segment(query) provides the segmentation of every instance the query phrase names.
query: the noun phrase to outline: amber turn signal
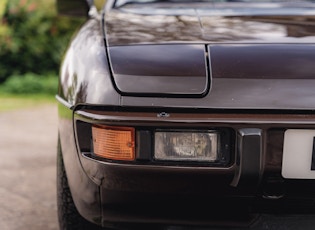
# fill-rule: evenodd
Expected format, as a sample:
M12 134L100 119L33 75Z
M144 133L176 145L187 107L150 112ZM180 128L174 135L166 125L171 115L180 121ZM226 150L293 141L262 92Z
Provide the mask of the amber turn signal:
M100 157L115 160L125 160L130 161L135 159L135 132L134 128L128 127L122 127L99 125L92 125L92 134L93 142L94 154Z

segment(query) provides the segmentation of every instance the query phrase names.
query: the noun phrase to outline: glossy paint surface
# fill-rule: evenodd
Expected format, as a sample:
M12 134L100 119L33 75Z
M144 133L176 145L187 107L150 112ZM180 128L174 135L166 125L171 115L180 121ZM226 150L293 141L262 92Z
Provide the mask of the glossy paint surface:
M164 43L168 42L179 43L199 42L204 43L307 43L313 43L315 32L314 27L315 21L314 12L314 8L308 8L283 10L281 15L276 14L280 12L274 12L268 7L260 8L259 12L251 11L250 6L243 5L244 9L238 8L224 11L219 9L214 13L211 4L198 5L194 9L194 5L185 6L173 4L173 7L167 6L123 8L107 12L105 23L108 45L111 46L131 44L158 43Z
M58 95L68 103L70 107L82 103L92 103L96 104L100 103L113 104L118 105L119 103L120 96L113 86L105 47L99 20L95 19L89 19L82 27L71 43L64 58L60 72L59 89Z
M122 98L122 105L150 105L170 107L182 107L184 103L186 107L192 107L209 108L232 109L263 109L312 110L315 108L315 94L313 87L315 84L315 70L314 66L315 60L314 50L315 46L311 44L219 44L209 45L211 88L209 93L205 97L198 99L190 98L186 98L185 101L162 98L143 98L139 99L127 97Z
M151 94L166 95L180 95L184 96L189 95L201 96L209 90L209 78L205 47L201 44L196 45L190 44L174 45L145 45L121 46L109 47L109 57L112 69L113 78L119 91L124 94L139 94L146 95Z
M73 135L73 122L72 118L73 114L73 111L61 104L58 105L59 120L58 135L59 133L60 146L69 185L74 202L79 213L90 221L100 224L101 218L101 212L99 204L100 200L99 188L86 174L84 170L82 170L81 162L76 148L75 139Z
M194 107L228 109L313 109L315 105L313 85L315 84L313 63L315 63L314 49L315 33L315 18L311 13L314 8L296 8L271 10L266 8L259 8L254 11L236 9L232 12L214 13L210 8L198 6L194 9L182 5L178 7L174 6L168 8L164 5L136 7L130 7L108 11L105 16L105 26L106 38L109 48L124 47L133 51L134 55L146 60L148 64L151 60L149 55L150 51L148 44L173 45L183 45L200 44L209 47L205 51L209 58L208 62L209 82L211 86L209 93L198 99L188 98L182 100L162 97L163 93L180 86L181 80L167 81L168 88L164 86L167 73L162 78L153 78L161 84L155 84L154 91L156 95L151 95L146 83L153 79L138 73L135 78L129 78L125 75L119 75L117 79L124 92L144 92L149 97L128 97L128 94L124 94L121 101L121 105L130 106L186 107L190 108ZM204 62L197 59L191 59L191 66L201 66ZM179 61L173 71L187 65L185 61ZM124 62L116 58L114 65L125 67ZM141 66L141 59L135 58L132 63L137 62L136 66ZM160 68L156 66L150 70L153 72ZM142 80L132 81L136 78Z
M115 9L106 12L104 28L99 19L91 19L81 30L72 43L64 61L61 71L60 94L72 106L83 103L125 106L207 108L220 109L297 109L308 110L315 108L315 93L312 87L315 83L313 78L314 48L314 16L304 15L277 16L271 15L249 16L208 16L205 9L198 18L193 11L179 16L178 9L173 8L162 11L151 6L151 16L142 7L132 13ZM102 39L103 28L105 33L106 44ZM166 62L171 57L172 62ZM208 34L206 40L204 34ZM106 50L105 45L109 46Z
M212 77L214 78L253 79L294 79L302 81L306 79L315 79L315 70L314 66L315 62L315 44L257 44L253 45L247 44L242 44L238 45L210 45Z

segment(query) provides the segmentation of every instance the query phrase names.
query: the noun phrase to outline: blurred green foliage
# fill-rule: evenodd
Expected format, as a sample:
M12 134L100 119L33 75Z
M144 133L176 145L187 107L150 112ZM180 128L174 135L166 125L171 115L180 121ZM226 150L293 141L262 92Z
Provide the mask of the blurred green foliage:
M0 84L4 82L9 76L13 76L15 82L17 78L26 74L25 79L32 81L28 73L38 74L42 76L51 75L57 75L59 71L59 67L62 56L74 32L85 19L77 18L62 17L58 16L56 11L55 0L1 0L0 9ZM2 18L1 16L2 9Z
M4 14L7 2L7 0L1 0L0 3L0 18L2 18L3 14Z
M47 75L44 77L31 73L26 73L28 74L20 75L14 75L9 78L1 85L0 86L0 93L19 95L39 94L46 95L55 95L57 91L58 83L58 78L54 75Z

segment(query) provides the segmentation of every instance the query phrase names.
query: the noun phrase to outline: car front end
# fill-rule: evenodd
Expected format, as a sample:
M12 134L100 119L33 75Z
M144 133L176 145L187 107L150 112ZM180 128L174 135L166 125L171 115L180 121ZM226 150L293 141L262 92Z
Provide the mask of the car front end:
M284 2L219 2L159 1L147 2L109 1L102 14L90 18L74 38L66 54L61 68L59 92L57 96L59 103L59 133L60 151L70 192L75 208L84 219L104 227L135 224L236 227L257 227L264 217L278 215L313 215L315 211L315 158L314 154L315 118L314 112L315 56L315 5L310 1Z

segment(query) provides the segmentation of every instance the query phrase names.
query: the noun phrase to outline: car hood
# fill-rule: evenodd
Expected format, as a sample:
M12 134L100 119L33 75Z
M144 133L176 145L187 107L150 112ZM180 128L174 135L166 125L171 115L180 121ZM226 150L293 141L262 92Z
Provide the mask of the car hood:
M188 14L176 11L154 11L156 14L139 10L117 10L109 11L105 17L105 26L106 38L113 77L117 89L124 97L124 103L128 104L128 96L177 97L200 97L204 99L198 101L200 107L222 108L285 109L309 109L315 107L315 94L312 86L315 82L315 69L313 65L315 61L315 47L312 43L315 39L315 18L312 14L313 10L307 11L303 9L289 15L285 14L276 16L271 13L253 15L248 13L240 17L237 13L209 15L206 11L190 10ZM170 100L157 100L154 105L169 106L177 106ZM183 103L179 102L178 106L190 106L187 100ZM191 106L195 106L196 102L192 101ZM139 104L144 105L144 99ZM137 103L133 98L132 103Z

